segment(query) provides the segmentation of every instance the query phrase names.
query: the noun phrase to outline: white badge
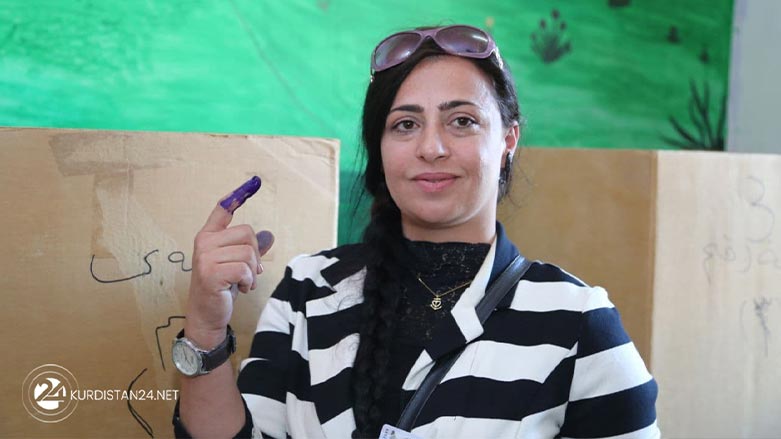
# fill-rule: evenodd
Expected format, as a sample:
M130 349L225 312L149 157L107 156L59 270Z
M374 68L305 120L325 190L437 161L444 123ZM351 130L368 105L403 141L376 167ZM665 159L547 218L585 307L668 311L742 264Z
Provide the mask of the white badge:
M418 436L406 431L397 428L388 424L384 424L382 428L380 434L379 439L423 439Z

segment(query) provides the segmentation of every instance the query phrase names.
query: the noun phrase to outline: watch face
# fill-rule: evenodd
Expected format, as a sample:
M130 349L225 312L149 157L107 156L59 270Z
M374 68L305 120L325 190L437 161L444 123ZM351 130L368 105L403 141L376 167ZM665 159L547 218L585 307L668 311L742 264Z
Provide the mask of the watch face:
M172 354L172 358L175 365L179 371L186 375L191 376L196 375L200 368L201 359L197 352L190 348L186 343L179 341L173 344Z

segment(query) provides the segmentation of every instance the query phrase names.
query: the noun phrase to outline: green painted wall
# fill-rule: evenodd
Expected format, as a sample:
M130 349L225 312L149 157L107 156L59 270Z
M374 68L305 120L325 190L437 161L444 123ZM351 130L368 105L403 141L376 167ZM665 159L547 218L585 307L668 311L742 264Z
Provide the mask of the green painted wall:
M631 0L626 7L609 7L609 0L428 0L424 1L298 0L122 0L0 0L0 125L141 130L192 131L331 137L342 140L340 243L356 239L363 222L350 220L353 203L350 190L357 173L358 127L363 93L368 82L369 56L375 42L393 31L423 24L462 22L486 28L493 33L516 77L522 108L528 120L523 145L623 148L668 148L663 136L681 139L667 119L672 115L692 134L704 130L702 118L690 121L690 80L710 85L709 111L711 130L716 130L721 94L727 89L732 0ZM540 21L544 19L547 32L556 25L561 48L568 41L571 49L554 61L546 64L532 48L532 32L542 41Z

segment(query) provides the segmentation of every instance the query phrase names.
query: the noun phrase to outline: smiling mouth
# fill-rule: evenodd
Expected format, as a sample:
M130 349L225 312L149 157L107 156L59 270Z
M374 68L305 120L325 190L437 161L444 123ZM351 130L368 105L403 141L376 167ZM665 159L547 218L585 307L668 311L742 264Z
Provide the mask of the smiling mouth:
M450 186L457 178L455 175L422 175L413 179L413 180L421 191L431 193L439 192Z

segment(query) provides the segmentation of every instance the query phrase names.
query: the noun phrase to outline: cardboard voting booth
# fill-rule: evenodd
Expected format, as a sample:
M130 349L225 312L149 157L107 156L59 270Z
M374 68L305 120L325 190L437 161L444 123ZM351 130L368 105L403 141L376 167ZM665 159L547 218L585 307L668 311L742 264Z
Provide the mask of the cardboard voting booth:
M259 192L236 212L233 223L274 231L276 244L263 259L265 271L255 292L239 297L232 322L240 343L234 366L246 355L260 310L292 256L335 246L338 191L338 143L331 140L281 137L30 129L0 129L1 240L0 270L2 341L7 366L0 380L0 436L39 437L171 437L170 419L179 378L170 361L170 342L181 327L189 280L193 239L218 199L255 174L264 180ZM558 264L590 284L604 286L621 313L624 324L659 384L658 418L664 437L698 438L775 437L781 428L781 163L779 156L665 151L632 151L525 148L518 152L513 194L500 205L499 217L525 256Z
M673 151L634 151L526 148L517 155L513 196L501 205L499 216L510 236L528 257L556 263L591 285L605 286L622 316L623 322L659 385L658 420L664 437L687 438L776 438L781 430L781 216L781 156Z
M255 174L262 178L261 190L235 213L232 225L247 223L257 230L269 229L277 236L273 248L262 260L265 270L255 291L238 298L231 323L238 336L238 352L232 359L234 366L246 356L262 306L283 274L286 263L297 254L313 252L336 245L338 189L338 141L312 138L32 129L1 129L0 134L0 211L0 232L3 251L0 255L1 320L4 328L0 345L6 365L0 380L0 437L172 437L171 416L179 381L170 359L171 341L183 325L183 313L189 285L193 240L218 200Z

